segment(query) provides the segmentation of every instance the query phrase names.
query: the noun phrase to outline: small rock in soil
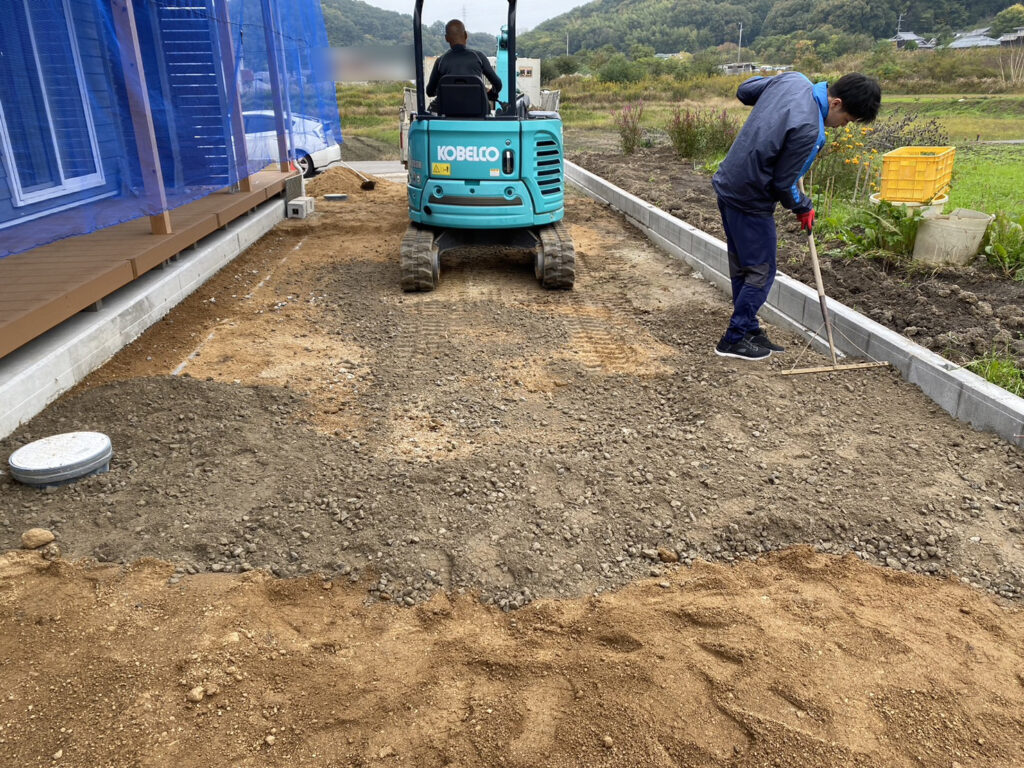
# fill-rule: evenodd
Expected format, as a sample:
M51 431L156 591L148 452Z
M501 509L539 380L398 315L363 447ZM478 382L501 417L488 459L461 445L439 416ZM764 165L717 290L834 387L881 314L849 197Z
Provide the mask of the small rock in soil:
M51 531L41 528L33 528L24 532L21 537L22 547L26 549L37 549L46 545L55 540L55 536Z

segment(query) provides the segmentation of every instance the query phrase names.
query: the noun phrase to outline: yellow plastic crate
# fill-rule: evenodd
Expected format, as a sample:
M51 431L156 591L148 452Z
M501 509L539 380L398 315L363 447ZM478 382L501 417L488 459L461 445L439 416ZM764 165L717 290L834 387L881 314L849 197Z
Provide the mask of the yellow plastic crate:
M883 155L880 198L887 201L924 203L949 190L951 181L955 152L955 146L908 146L893 150Z

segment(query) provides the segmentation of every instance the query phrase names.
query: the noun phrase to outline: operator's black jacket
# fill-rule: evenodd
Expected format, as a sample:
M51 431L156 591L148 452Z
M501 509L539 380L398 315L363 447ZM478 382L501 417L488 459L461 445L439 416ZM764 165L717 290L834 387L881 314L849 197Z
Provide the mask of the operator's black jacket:
M431 97L436 96L439 82L442 76L447 75L486 77L492 88L492 98L496 98L502 87L502 82L483 53L468 48L464 45L453 45L450 50L441 56L435 63L426 88L426 96Z

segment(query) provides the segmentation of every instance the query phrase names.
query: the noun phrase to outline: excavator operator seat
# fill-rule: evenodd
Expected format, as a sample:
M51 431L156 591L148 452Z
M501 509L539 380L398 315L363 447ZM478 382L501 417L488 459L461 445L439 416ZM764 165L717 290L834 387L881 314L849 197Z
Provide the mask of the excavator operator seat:
M441 115L458 118L467 118L486 117L490 112L490 107L487 88L483 80L477 76L443 75L438 83L437 112Z

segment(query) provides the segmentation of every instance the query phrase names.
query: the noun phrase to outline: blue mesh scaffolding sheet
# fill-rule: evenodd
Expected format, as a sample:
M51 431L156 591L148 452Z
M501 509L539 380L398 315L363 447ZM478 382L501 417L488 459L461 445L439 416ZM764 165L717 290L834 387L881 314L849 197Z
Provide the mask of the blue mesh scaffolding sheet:
M144 216L155 216L240 182L261 169L309 155L339 158L340 124L335 88L328 65L328 45L319 0L8 0L0 36L0 257Z

